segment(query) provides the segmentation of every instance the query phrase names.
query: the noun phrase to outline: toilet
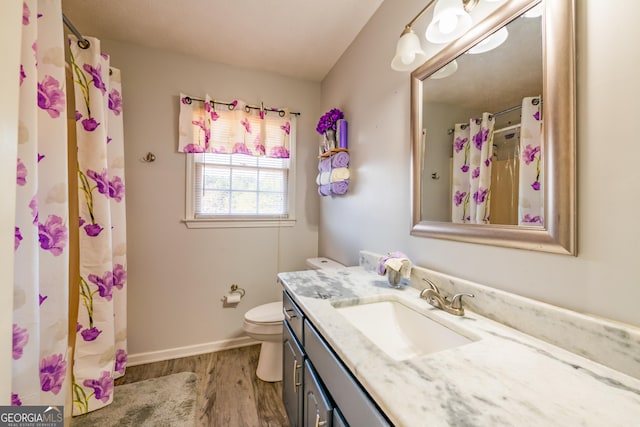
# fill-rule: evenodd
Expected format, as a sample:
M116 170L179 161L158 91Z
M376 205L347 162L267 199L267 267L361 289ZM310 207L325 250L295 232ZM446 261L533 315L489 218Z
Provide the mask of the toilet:
M259 379L268 382L282 381L282 343L283 323L284 317L282 300L257 306L247 311L244 316L243 329L247 335L261 342L260 354L256 374ZM307 258L306 263L309 269L330 269L343 268L343 265L325 257Z

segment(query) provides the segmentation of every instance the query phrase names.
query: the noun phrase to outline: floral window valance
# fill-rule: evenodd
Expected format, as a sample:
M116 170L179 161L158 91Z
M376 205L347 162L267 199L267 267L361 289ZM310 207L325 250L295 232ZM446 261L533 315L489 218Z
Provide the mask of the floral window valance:
M186 153L208 153L241 154L274 158L290 158L291 132L290 113L286 110L252 107L241 101L235 100L229 103L215 101L208 95L201 101L181 93L180 98L179 133L179 142L178 151Z

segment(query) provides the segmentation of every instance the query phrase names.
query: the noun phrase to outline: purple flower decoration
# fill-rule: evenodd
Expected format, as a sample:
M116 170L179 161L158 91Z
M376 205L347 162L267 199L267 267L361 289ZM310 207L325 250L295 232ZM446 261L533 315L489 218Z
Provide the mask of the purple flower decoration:
M64 361L62 354L56 354L43 358L40 363L40 379L42 391L50 391L57 395L60 391L66 375L66 361Z
M538 121L540 120L540 113L538 110L537 112L533 114L533 116L537 122Z
M92 379L87 379L83 381L83 386L94 389L94 395L96 399L101 400L105 403L107 403L113 390L114 385L113 383L113 379L108 371L103 371L101 376L98 380Z
M38 82L38 106L47 112L51 118L58 118L60 114L65 108L65 96L64 92L60 87L60 83L53 77L46 75L40 84Z
M84 225L86 221L81 217L79 217L79 227L83 227L81 226Z
M76 109L75 114L75 120L76 122L80 120L83 117L82 114L78 111Z
M97 185L98 192L105 195L109 196L109 187L108 172L106 168L103 168L102 173L99 173L90 169L87 170L86 175L95 181Z
M22 161L18 158L17 161L17 177L16 181L17 185L23 186L26 185L26 178L28 174L27 168L26 167Z
M249 122L247 118L243 118L245 119L241 120L241 123L244 127L247 133L252 133L251 128L250 122Z
M108 136L107 136L106 140L106 144L109 144L112 140L112 138Z
M29 204L33 218L33 224L36 225L38 221L39 214L38 213L38 202L37 195L35 195L32 199Z
M15 228L14 247L14 251L17 250L20 244L20 241L24 239L23 238L21 234L20 228L16 226Z
M480 168L478 167L473 169L471 177L474 179L478 178L480 174Z
M91 327L93 328L83 330L81 333L82 337L84 341L89 342L94 341L102 332L102 331L95 327Z
M59 256L62 252L67 242L67 228L64 226L62 218L56 215L49 215L46 222L38 225L40 247L44 250L48 250L55 256Z
M454 202L456 206L458 206L463 203L464 200L467 194L467 192L463 192L457 191L456 192L454 195Z
M466 164L464 165L460 168L463 173L467 173L469 170L469 165Z
M84 229L87 235L91 237L95 237L98 236L103 229L99 224L95 223L96 224L88 224L84 226Z
M76 333L80 331L82 329L82 325L78 322L77 321L76 332Z
M262 156L266 155L266 148L262 142L260 135L259 135L255 137L254 146L254 152Z
M15 361L21 358L23 354L23 350L25 346L29 340L29 334L27 328L20 328L17 324L13 323L13 352L12 356Z
M274 158L289 158L290 156L290 152L285 147L281 146L271 147L268 158L269 157Z
M204 153L204 147L201 146L196 144L189 144L185 146L183 150L186 153Z
M39 295L39 306L41 306L44 301L49 297L47 296L42 296L40 293Z
M542 223L540 216L533 216L533 217L529 214L527 214L523 217L522 222L527 223Z
M232 104L230 105L234 107L232 108L235 108L237 106L238 102L237 100L233 100L230 104Z
M476 204L480 204L484 202L488 193L488 189L479 188L477 192L474 193L473 198L476 203Z
M242 154L251 155L251 151L248 148L244 143L239 142L234 144L232 151L232 153L237 154Z
M487 158L484 163L486 167L489 167L491 163L491 158Z
M464 137L466 138L457 137L454 141L454 149L456 153L460 152L465 146L468 141L468 138Z
M316 129L317 132L322 135L328 130L332 130L336 131L337 121L344 118L344 113L338 109L334 108L325 113L319 120Z
M114 284L113 272L109 271L104 274L103 278L93 274L89 274L88 279L91 283L95 284L98 287L99 295L104 298L108 301L111 301L112 297L112 291Z
M26 77L26 73L24 72L24 68L22 64L20 66L20 86L22 85L24 80Z
M28 25L30 21L30 10L26 2L23 2L23 19L22 21L23 25Z
M280 126L281 129L288 135L290 135L290 122L286 122L285 124Z
M217 121L220 116L215 110L211 112L210 116L212 121Z
M13 406L20 406L22 405L22 401L20 399L18 394L14 393L12 393L11 396L12 401L11 404Z
M127 275L126 271L123 265L119 264L115 264L113 271L113 286L120 290L122 290L126 283Z
M122 111L122 100L121 95L118 90L112 89L109 94L108 101L108 108L113 111L116 116L120 115Z
M537 180L531 184L532 189L535 191L540 191L541 185L539 181Z
M39 152L37 155L37 161L38 163L43 159L45 158L45 155L41 155Z
M474 144L478 150L481 150L484 142L487 140L489 130L486 128L482 127L480 131L473 136L473 140Z
M529 144L527 144L522 154L522 158L525 162L527 165L536 160L536 154L540 152L540 146L533 147Z
M117 202L121 202L124 196L125 192L125 186L120 177L116 176L113 180L109 181L109 190L108 188L109 197L117 201Z
M116 351L115 366L114 370L120 374L124 374L126 368L127 360L127 354L125 350L123 349L119 349Z
M81 121L82 125L85 130L85 131L90 132L94 131L100 124L93 118L87 118Z
M95 68L89 64L84 64L83 69L92 76L94 86L101 91L103 95L106 93L106 87L102 79L101 65L99 63Z

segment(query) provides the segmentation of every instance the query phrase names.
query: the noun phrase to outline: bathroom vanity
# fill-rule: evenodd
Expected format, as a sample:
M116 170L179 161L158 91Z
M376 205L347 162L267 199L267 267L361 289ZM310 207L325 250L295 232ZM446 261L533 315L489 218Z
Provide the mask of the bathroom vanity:
M360 266L334 270L314 270L278 274L284 290L284 366L283 398L292 426L440 426L463 425L483 426L538 425L628 426L640 419L640 331L634 327L587 316L419 268L413 268L410 285L397 289L390 288L385 278L374 273L377 255L362 251ZM465 316L454 316L432 306L419 296L424 277L434 281L446 295L467 291L477 296L465 303ZM444 335L431 331L432 323L449 330ZM402 336L405 341L396 341L394 336ZM441 346L422 345L430 342Z

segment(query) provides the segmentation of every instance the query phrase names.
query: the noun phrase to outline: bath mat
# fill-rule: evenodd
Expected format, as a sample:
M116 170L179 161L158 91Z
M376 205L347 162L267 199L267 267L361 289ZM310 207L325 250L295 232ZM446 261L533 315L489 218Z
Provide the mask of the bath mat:
M196 418L196 374L192 372L183 372L162 377L116 386L113 403L101 409L73 418L71 422L71 427L151 426L155 427L160 426L195 426Z

